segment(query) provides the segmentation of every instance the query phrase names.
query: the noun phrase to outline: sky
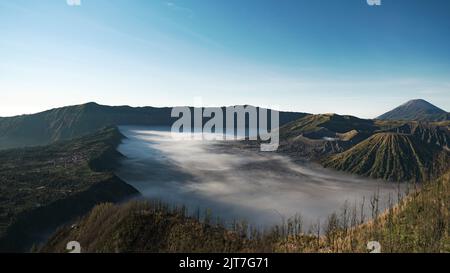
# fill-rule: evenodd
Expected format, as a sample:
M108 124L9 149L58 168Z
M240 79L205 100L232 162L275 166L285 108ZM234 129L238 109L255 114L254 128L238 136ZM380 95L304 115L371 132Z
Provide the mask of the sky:
M0 117L33 113L57 107L94 101L100 104L142 106L174 106L195 105L214 106L248 104L298 112L348 114L366 118L373 118L411 99L422 98L450 112L450 0L381 0L381 6L371 6L364 0L113 0L0 0Z

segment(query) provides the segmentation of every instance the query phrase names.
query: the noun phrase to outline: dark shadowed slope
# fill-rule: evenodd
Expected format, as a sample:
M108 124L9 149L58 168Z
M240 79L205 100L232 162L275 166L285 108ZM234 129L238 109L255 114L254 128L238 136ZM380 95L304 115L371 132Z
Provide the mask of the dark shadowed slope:
M115 162L121 155L115 149L123 137L117 129L110 128L80 139L64 142L58 142L48 146L0 151L0 251L24 251L29 250L30 245L42 239L47 232L52 232L56 227L73 218L85 213L98 203L107 202L117 202L135 195L139 194L135 189L119 179L111 172Z
M87 104L58 108L35 114L4 118L0 118L0 149L30 146L45 145L60 140L66 140L92 133L102 128L110 126L132 124L161 125L166 125L170 124L170 108L154 108L150 107L136 108L125 106L120 106L114 107L99 105L95 103L87 103Z
M378 117L377 119L384 120L403 120L426 121L441 121L450 120L450 114L426 101L421 99L412 100Z
M324 166L361 175L393 181L425 181L447 170L449 163L449 152L436 145L424 142L411 135L396 133L377 133L366 140L346 151L329 157L322 161Z

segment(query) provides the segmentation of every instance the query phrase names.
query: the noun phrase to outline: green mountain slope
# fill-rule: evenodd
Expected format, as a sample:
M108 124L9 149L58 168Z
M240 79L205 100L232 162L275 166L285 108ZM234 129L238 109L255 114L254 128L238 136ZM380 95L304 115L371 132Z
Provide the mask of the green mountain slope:
M360 119L352 116L343 116L335 114L323 114L319 115L308 115L304 117L287 124L279 130L282 137L286 138L299 135L301 134L309 138L316 139L326 137L336 137L336 134L343 134L355 130L359 132L372 132L377 128L373 120Z
M111 169L116 161L121 155L114 150L123 137L116 128L110 128L82 138L64 142L58 142L48 146L0 151L0 251L20 251L27 250L31 243L41 240L41 236L74 217L85 213L98 203L107 202L117 202L135 195L139 194L135 189L119 179L113 174Z
M280 147L279 151L290 154L295 157L305 157L311 159L317 159L327 155L343 152L372 135L376 131L384 127L389 128L397 125L392 122L386 122L381 127L376 121L356 118L352 116L343 116L335 114L323 114L321 115L308 115L285 125L280 128Z
M384 120L403 120L426 121L441 121L450 120L450 114L443 110L422 99L412 100L378 117L377 119Z
M424 142L411 135L395 133L377 133L366 140L346 151L329 157L321 161L324 166L356 174L393 181L424 181L447 170L449 163L449 153L436 145Z
M0 149L30 146L45 145L60 140L66 140L92 133L104 127L119 125L167 125L171 123L170 116L171 109L167 108L155 108L149 107L139 108L135 108L124 106L113 107L100 105L93 103L59 108L31 115L26 115L14 117L0 118Z
M280 146L279 151L295 158L302 158L321 162L326 166L353 173L396 181L403 180L418 180L425 179L441 172L440 168L444 168L445 153L440 157L441 150L449 151L450 137L450 131L447 122L430 122L383 120L367 120L349 116L342 116L334 114L325 114L323 115L308 115L285 125L280 130ZM381 163L394 165L384 166L372 165ZM415 156L415 152L420 152L418 160ZM389 159L393 163L382 163Z
M434 144L446 149L449 149L450 145L450 132L448 128L444 126L437 124L433 124L422 122L408 122L401 126L388 130L391 132L406 134L410 134L414 136L422 141L430 144Z

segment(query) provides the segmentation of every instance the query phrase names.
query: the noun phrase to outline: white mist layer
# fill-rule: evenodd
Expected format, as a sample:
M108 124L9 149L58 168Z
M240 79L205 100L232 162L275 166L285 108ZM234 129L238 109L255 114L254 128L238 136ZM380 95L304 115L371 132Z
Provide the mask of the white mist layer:
M121 132L127 137L117 150L126 156L117 172L118 176L137 189L146 197L163 201L172 204L185 205L192 211L198 208L202 211L210 208L214 215L227 221L244 219L254 225L265 226L281 223L282 217L286 219L297 214L301 214L306 226L316 222L320 219L322 223L331 213L340 211L345 202L350 206L359 205L365 197L366 217L370 217L369 199L379 191L380 197L380 210L386 202L390 193L392 200L397 200L398 185L394 183L387 183L348 175L324 169L316 165L294 163L287 157L274 153L260 153L246 150L232 149L225 151L216 147L217 142L191 139L180 133L174 135L162 128L148 127L120 127Z

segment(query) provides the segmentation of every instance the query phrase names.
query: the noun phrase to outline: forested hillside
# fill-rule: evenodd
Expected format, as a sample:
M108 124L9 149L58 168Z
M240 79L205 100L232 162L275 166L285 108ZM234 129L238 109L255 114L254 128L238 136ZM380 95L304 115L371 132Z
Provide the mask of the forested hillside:
M116 160L121 156L115 149L123 137L116 128L108 128L86 137L70 141L58 142L48 146L0 151L0 251L26 251L30 244L45 238L46 234L53 231L56 227L72 219L76 216L84 214L97 204L104 202L117 202L139 194L135 189L119 179L112 172Z

